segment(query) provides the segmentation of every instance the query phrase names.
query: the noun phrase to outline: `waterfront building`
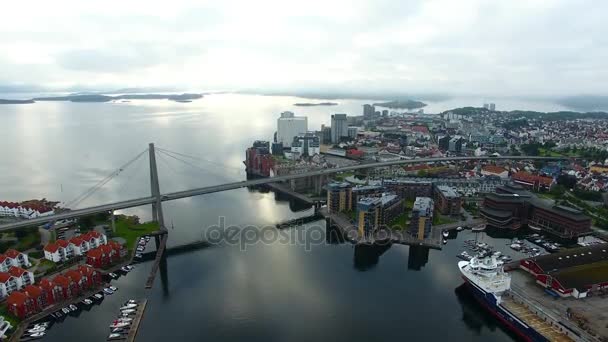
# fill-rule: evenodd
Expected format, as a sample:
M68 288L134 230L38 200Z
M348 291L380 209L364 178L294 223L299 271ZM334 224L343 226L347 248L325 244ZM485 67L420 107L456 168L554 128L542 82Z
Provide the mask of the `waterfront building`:
M27 254L17 251L13 249L8 249L4 254L0 254L0 272L8 272L11 266L22 267L30 267L31 265Z
M117 261L120 257L120 252L114 244L112 244L113 240L109 244L105 245L92 249L87 252L87 264L93 267L98 268L103 268L107 267Z
M380 225L389 225L398 217L404 213L404 209L403 200L398 195L394 194L383 194L381 198Z
M409 232L411 236L421 239L425 239L431 237L434 205L433 200L428 197L417 197L414 203L411 213Z
M294 137L304 133L308 132L307 117L303 116L295 116L293 112L286 111L281 113L281 116L277 120L277 130L276 143L282 143L285 148L290 148L293 141Z
M27 296L26 294L19 291L15 291L9 295L6 302L8 311L15 316L21 319L25 318L35 313L36 311L35 305L33 299Z
M352 186L347 182L333 182L328 184L327 189L327 204L328 212L331 213L349 211L353 209L352 192Z
M347 114L335 114L331 116L331 143L335 144L339 143L343 137L348 137L348 131Z
M352 199L353 203L357 203L360 198L367 197L378 197L382 195L386 190L382 185L359 185L352 188Z
M306 132L308 133L298 135L294 137L291 147L291 153L298 156L306 156L311 157L317 154L320 154L320 141L319 137L310 132Z
M47 278L43 278L39 285L44 292L48 303L50 305L64 300L62 288L58 285Z
M382 202L381 198L375 197L365 197L359 199L357 203L357 213L358 231L360 237L367 237L371 236L378 227L380 223L380 214Z
M63 262L75 257L83 256L91 249L107 244L107 236L96 231L91 231L84 234L73 237L68 241L60 239L52 243L48 243L44 248L45 259L55 262Z
M22 292L27 296L32 299L34 306L36 312L40 311L48 305L48 301L45 293L41 287L36 285L29 285L24 288Z
M364 120L370 120L374 118L375 111L375 107L372 105L368 104L364 104L363 107L363 114Z
M462 203L462 199L460 195L451 187L442 185L436 185L434 193L434 202L436 207L441 214L446 215L459 215L461 211Z
M246 171L248 174L265 177L270 177L272 168L274 165L274 160L270 152L270 143L267 141L254 141L253 146L246 150L246 158L245 163L246 167Z
M608 247L602 244L598 245L578 248L568 249L561 252L525 259L520 262L520 268L532 274L535 278L537 284L553 291L563 297L571 296L577 298L585 298L590 292L602 290L608 288Z
M496 188L496 193L485 195L483 202L483 206L480 211L480 215L486 219L489 225L500 228L517 229L525 225L534 230L542 231L563 239L574 239L591 233L591 219L582 212L573 208L557 205L550 200L540 199L520 186L510 184Z

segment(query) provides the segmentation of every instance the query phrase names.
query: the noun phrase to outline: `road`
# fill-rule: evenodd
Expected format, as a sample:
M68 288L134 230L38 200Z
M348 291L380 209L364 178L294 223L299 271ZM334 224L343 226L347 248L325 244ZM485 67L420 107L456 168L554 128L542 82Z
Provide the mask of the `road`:
M543 157L521 156L506 156L492 157L484 156L482 157L458 157L424 158L371 163L314 171L306 173L281 176L244 181L204 187L188 190L170 193L161 195L161 201L168 201L207 194L220 192L252 186L286 181L300 178L334 174L334 173L352 171L356 170L397 165L454 161L487 160L557 160L568 159L564 157ZM12 223L0 225L0 231L13 229L42 224L47 222L84 216L98 213L135 207L152 204L156 201L152 196L105 204L97 206L69 211L62 213L34 219Z

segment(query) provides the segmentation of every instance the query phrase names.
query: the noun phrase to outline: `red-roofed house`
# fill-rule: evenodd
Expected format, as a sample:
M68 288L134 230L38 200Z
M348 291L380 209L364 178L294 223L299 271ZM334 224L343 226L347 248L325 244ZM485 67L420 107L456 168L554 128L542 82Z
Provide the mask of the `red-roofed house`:
M18 251L14 249L8 249L4 254L5 257L11 262L11 266L24 267L30 267L31 265L28 258L27 254Z
M73 246L75 245L70 242L60 239L55 242L47 244L44 248L45 258L51 261L56 262L63 262L71 258L75 255Z
M73 252L75 256L83 255L85 253L89 250L89 243L83 239L79 236L76 236L71 238L68 242L69 242L69 245Z
M26 286L34 283L34 277L33 273L24 269L20 267L18 267L12 266L9 270L9 274L15 278L17 283L18 289L22 289Z
M24 288L22 292L24 293L33 300L36 311L41 311L48 305L48 301L46 297L46 294L40 286L29 285Z
M64 299L63 294L62 288L58 285L46 278L41 280L39 285L45 294L45 296L49 305L58 302L62 301Z
M107 237L103 234L100 233L96 231L90 231L85 234L81 235L80 238L81 238L89 243L89 249L97 248L98 247L104 244L107 244Z
M104 267L109 264L109 256L106 256L103 251L99 248L95 248L90 250L89 250L87 254L87 264L91 266L96 268L100 268Z
M57 275L53 280L54 283L61 287L62 293L62 297L65 299L71 298L73 293L77 293L78 292L73 289L76 285L67 277L63 275Z
M12 292L16 290L17 290L17 285L15 279L7 272L1 272L0 275L0 294L1 298L5 298Z
M505 169L505 168L494 165L486 165L482 167L481 174L485 176L497 176L503 179L508 179L509 177L508 170Z
M14 315L22 319L35 313L36 311L35 305L33 300L24 293L20 291L15 291L10 294L7 299L7 307L9 311Z
M83 276L86 279L87 283L87 287L92 287L101 283L102 282L102 278L100 273L91 267L87 265L80 265L79 267L78 265L78 270Z
M73 296L80 293L86 286L87 281L86 280L81 273L75 270L70 270L68 271L63 274L71 280L71 282L76 286L73 286L72 296Z

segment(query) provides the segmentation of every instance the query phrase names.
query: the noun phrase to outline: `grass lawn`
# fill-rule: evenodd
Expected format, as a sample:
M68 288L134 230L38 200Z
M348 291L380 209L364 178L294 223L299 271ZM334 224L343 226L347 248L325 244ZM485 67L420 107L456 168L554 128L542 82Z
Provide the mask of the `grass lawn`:
M13 327L12 330L20 323L20 319L8 312L7 308L6 303L4 303L0 305L0 315L4 317L6 321L8 321L11 325Z
M155 222L148 222L135 225L129 222L128 219L122 217L116 219L116 231L114 235L116 237L120 237L125 239L128 250L132 250L136 243L136 241L140 236L148 234L159 230L159 225Z
M17 243L14 248L20 251L24 251L28 249L33 248L40 244L40 240L41 241L39 232L36 230L34 231L28 231L27 235L23 237L19 238Z
M540 156L559 157L563 156L564 155L560 153L552 150L550 149L548 150L544 148L539 148L539 154Z
M436 213L433 217L433 221L432 223L434 226L452 223L456 222L458 221L449 217L444 216Z
M406 228L409 224L410 219L409 212L408 210L408 212L404 212L393 220L394 221L390 222L389 227L392 229L398 230L402 230Z
M335 180L339 181L343 181L348 177L354 176L354 172L341 172L343 173L336 174L334 177Z

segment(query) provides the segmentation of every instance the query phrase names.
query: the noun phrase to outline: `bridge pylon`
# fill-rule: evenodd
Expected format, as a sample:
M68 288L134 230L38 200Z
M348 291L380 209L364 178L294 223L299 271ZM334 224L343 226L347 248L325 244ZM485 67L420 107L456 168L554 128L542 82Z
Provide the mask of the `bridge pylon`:
M166 230L164 220L160 190L158 176L158 172L155 154L155 150L154 143L149 143L149 151L150 173L151 194L155 201L152 205L152 217L154 221L159 223L160 230Z

